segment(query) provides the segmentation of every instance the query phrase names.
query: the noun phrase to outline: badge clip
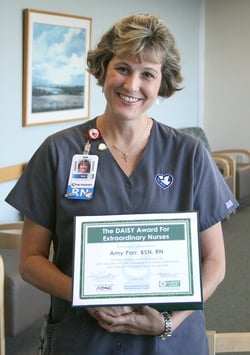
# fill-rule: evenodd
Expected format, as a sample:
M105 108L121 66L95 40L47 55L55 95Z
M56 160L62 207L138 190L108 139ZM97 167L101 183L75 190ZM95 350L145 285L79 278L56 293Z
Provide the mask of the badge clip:
M91 128L88 132L88 140L84 147L83 154L84 155L89 155L90 150L91 146L91 141L99 140L101 137L101 133L99 129L95 128Z

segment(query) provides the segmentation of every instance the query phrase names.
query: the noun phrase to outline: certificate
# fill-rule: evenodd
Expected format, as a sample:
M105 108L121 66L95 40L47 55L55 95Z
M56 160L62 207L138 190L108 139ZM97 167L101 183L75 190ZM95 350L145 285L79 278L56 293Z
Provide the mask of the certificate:
M150 305L160 310L191 309L203 309L202 294L199 241L197 223L197 212L182 212L176 213L142 214L99 216L75 216L75 234L73 280L73 306L89 306L132 305Z

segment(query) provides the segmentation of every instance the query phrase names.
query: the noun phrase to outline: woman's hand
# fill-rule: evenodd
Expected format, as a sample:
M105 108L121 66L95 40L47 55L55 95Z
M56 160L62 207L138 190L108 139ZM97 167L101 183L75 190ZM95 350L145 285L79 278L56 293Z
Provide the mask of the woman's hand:
M115 333L125 333L133 335L147 335L156 336L162 334L164 331L164 323L162 315L156 310L148 306L136 306L132 307L105 307L89 308L88 311L98 322L100 326L110 332Z
M87 309L88 313L93 317L98 320L99 320L100 316L100 314L104 314L104 313L110 316L115 317L124 315L134 312L134 308L131 306L111 306L109 307L92 307Z

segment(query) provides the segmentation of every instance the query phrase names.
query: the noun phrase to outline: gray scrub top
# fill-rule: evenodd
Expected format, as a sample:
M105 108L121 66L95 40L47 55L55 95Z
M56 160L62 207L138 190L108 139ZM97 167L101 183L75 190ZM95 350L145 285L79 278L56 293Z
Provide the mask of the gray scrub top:
M150 213L185 211L198 211L200 231L204 230L227 217L238 205L209 153L200 141L154 120L148 145L132 175L128 178L120 168L108 149L102 151L98 149L102 139L91 143L90 154L99 155L99 160L93 200L73 200L65 197L73 154L82 154L90 128L96 127L96 119L86 122L49 136L35 153L16 185L7 197L6 201L39 224L52 230L55 254L53 262L66 274L72 275L73 243L73 224L75 215L100 215ZM136 355L166 355L207 355L207 347L203 312L196 311L179 327L172 337L163 342L157 337L137 337L121 334L111 334L100 328L84 309L72 308L70 303L52 296L48 330L49 336L48 354L64 354L109 355L113 354Z

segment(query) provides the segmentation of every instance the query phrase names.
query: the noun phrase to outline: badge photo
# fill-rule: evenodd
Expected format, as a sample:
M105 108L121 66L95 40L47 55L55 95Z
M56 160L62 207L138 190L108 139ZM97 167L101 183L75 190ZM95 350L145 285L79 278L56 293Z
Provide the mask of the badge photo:
M93 198L95 181L96 177L98 162L98 156L94 155L87 155L75 154L72 159L71 167L67 189L65 196L66 198L70 199L85 200L89 200Z

